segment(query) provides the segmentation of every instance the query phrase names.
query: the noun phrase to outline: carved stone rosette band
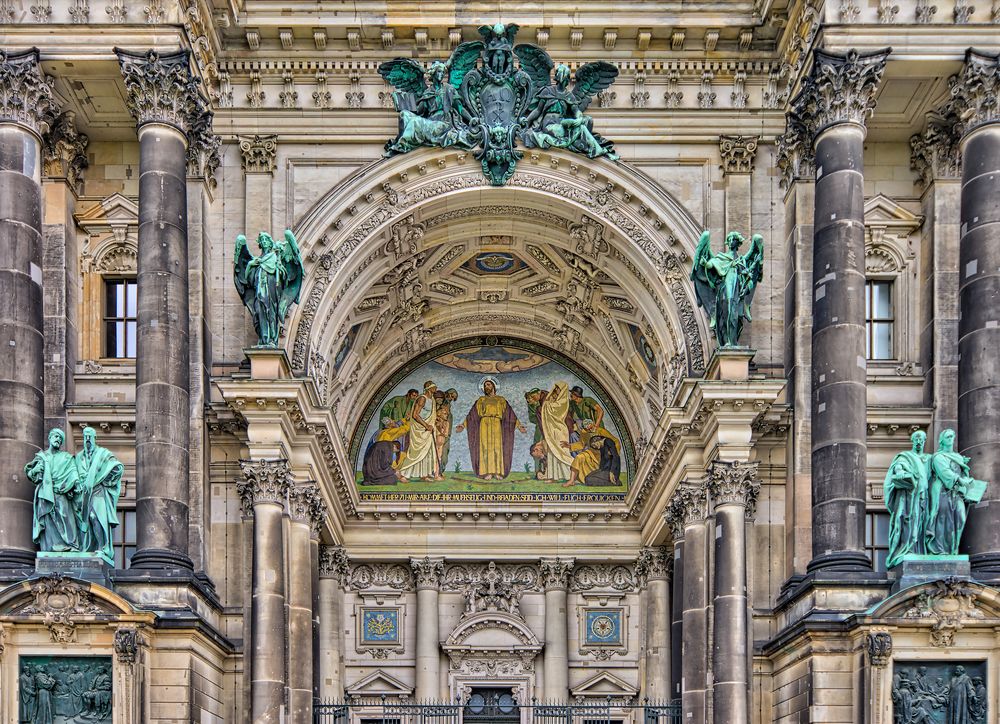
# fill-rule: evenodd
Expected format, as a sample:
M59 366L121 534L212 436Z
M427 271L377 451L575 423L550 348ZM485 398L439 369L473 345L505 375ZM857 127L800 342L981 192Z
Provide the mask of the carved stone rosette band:
M258 504L270 503L283 506L289 489L291 473L287 460L280 459L247 461L241 460L240 464L245 480L237 483L237 492L242 502L245 507L252 507Z
M723 505L733 504L743 506L749 510L754 508L761 485L758 475L759 462L733 462L729 463L716 461L711 464L707 486L713 504L716 508Z
M759 141L759 137L755 136L729 135L722 135L719 139L720 156L722 160L722 168L725 175L734 174L748 174L752 172Z
M58 111L52 88L48 80L40 70L38 48L32 48L21 52L11 53L0 50L0 122L14 122L26 128L40 138L56 118Z
M254 135L252 136L239 136L238 140L242 158L243 169L245 173L272 173L275 169L275 164L277 144L277 135Z
M348 554L343 546L335 545L321 545L319 553L319 573L321 578L331 578L336 579L341 583L345 583L348 577L350 565Z
M553 557L553 558L540 558L540 571L544 585L545 590L564 590L568 588L570 575L575 565L575 560L571 558Z
M433 558L428 556L423 558L414 558L409 561L412 569L417 590L426 589L430 589L437 590L444 570L444 558Z

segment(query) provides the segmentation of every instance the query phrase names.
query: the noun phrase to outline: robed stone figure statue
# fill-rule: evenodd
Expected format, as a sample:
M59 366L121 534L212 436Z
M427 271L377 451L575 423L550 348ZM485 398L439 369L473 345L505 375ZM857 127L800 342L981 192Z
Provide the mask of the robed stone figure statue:
M80 498L79 477L73 456L64 450L65 434L61 429L52 429L48 437L49 445L46 450L38 452L24 468L25 475L35 484L34 503L33 539L41 551L56 552L81 551L79 518L77 514L77 505Z
M95 429L85 426L83 433L83 448L75 457L84 504L80 507L81 525L81 541L83 550L100 554L109 564L114 565L113 530L118 525L117 506L121 491L121 484L124 467L109 450L97 445Z
M709 317L709 327L713 330L720 347L736 347L745 321L751 321L750 308L756 287L762 278L763 260L763 237L757 233L751 237L751 249L743 256L737 252L746 239L737 232L730 232L726 238L726 251L713 253L711 249L709 231L703 231L695 252L691 276L696 292L698 304L705 309Z
M250 312L258 339L258 348L277 348L283 323L291 304L298 303L303 280L303 262L294 236L290 230L285 230L284 239L275 241L268 233L260 232L257 239L261 254L255 257L248 249L246 237L241 234L237 236L234 258L234 283L244 304Z
M886 566L891 568L900 563L905 555L922 555L926 553L925 540L925 519L928 508L929 460L931 456L923 452L927 438L926 433L918 430L911 435L912 449L898 454L893 458L886 475L884 486L884 499L890 512L889 555Z
M927 553L939 555L957 555L960 539L967 520L968 503L980 502L986 489L986 482L972 478L968 464L969 458L954 451L955 431L947 428L940 433L937 451L930 457L930 475L929 508L927 518Z

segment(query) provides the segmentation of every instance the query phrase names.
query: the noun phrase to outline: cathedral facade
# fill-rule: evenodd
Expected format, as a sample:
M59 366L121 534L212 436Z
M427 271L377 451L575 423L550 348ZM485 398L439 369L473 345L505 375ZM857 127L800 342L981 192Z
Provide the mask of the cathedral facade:
M471 2L200 0L0 0L0 721L152 723L455 724L574 724L996 722L1000 705L1000 260L1000 2L953 0ZM82 453L117 471L116 521L94 514L93 473L57 475Z

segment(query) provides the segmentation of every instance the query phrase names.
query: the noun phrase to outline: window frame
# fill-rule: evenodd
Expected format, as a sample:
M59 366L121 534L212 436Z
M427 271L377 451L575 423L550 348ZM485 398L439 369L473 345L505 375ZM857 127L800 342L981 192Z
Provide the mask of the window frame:
M100 331L101 359L123 362L135 362L137 354L137 339L138 285L136 276L117 274L101 274L101 327ZM124 347L127 353L129 338L128 331L130 321L134 326L133 339L136 355L132 356L119 356L109 354L109 324L123 323L125 332ZM125 303L124 317L109 313L108 306L108 295L110 285L124 285ZM135 288L136 303L135 308L136 316L132 317L128 316L128 290L130 286Z
M897 306L896 302L899 285L899 279L897 275L866 275L865 282L865 302L866 362L873 363L884 363L899 361L899 336ZM875 344L874 330L876 324L888 324L890 328L890 344L889 355L885 357L871 357ZM883 284L888 286L889 293L890 317L875 317L873 291L876 284Z
M885 523L887 536L890 519L889 511L878 509L867 509L865 516L865 537L864 548L866 554L872 562L872 567L875 572L888 572L886 565L889 548L887 539L884 545L876 543L876 523L879 519L883 519ZM880 565L877 553L883 550L885 554Z

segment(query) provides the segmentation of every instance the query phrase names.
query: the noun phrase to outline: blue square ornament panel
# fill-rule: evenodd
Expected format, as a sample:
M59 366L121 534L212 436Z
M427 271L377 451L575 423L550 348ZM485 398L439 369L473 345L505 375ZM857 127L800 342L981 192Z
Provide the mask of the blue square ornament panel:
M364 608L362 612L362 643L373 644L390 644L399 642L399 610L395 608Z
M586 644L599 646L608 645L618 646L622 644L622 611L617 609L609 610L600 609L596 610L587 609L585 618L586 628Z

